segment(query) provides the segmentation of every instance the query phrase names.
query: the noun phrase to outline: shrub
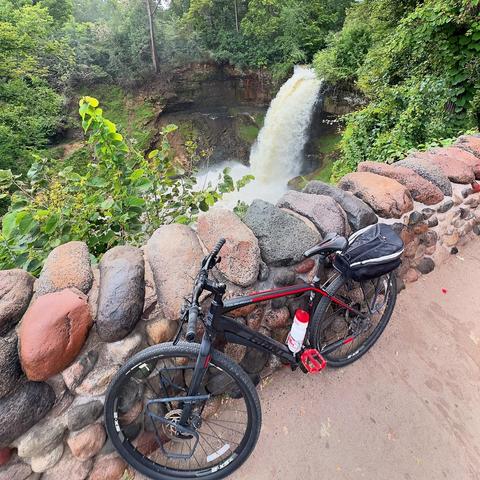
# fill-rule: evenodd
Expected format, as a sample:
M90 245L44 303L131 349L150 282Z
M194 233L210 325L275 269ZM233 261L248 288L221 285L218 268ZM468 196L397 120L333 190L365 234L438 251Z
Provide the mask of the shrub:
M82 240L87 243L92 254L98 256L114 245L125 243L139 244L144 238L161 225L174 222L187 223L193 222L200 211L206 211L222 198L223 193L240 188L253 177L245 177L235 183L226 170L220 175L218 185L214 187L209 184L202 190L196 189L195 171L186 172L175 164L167 136L177 128L172 124L163 129L160 147L150 152L146 158L126 142L113 123L104 117L96 99L91 97L82 97L79 110L91 155L90 162L80 168L57 161L38 158L29 170L25 180L8 170L0 170L0 184L1 198L10 198L9 209L3 218L0 236L0 268L19 267L38 274L49 251L60 244L73 240Z

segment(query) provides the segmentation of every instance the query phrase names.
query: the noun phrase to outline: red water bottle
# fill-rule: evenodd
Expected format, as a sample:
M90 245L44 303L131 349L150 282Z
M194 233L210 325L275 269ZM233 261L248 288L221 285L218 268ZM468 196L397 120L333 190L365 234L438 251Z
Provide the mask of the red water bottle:
M291 352L295 354L299 352L302 348L308 326L309 321L310 317L308 312L300 309L297 309L294 317L291 329L287 337L286 343Z

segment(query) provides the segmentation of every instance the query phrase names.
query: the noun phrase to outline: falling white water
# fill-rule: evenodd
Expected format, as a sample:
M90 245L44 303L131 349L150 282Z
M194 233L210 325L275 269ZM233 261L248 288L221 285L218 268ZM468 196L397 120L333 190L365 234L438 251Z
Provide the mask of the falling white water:
M321 82L316 76L314 71L310 68L302 66L296 66L293 75L281 88L271 103L266 115L264 124L250 153L250 168L234 162L227 162L205 172L198 177L200 186L207 180L215 183L219 173L227 166L231 168L231 175L235 180L249 173L255 176L255 180L251 182L239 192L234 192L227 194L221 203L225 206L232 207L240 200L249 203L256 198L260 198L275 203L286 190L288 181L299 174L302 164L302 154L307 139L309 127L315 104L318 98Z

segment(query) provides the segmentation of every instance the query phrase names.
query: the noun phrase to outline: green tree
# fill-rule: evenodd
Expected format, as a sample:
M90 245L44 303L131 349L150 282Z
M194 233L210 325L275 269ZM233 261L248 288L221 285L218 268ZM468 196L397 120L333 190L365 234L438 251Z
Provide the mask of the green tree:
M356 168L357 163L364 160L393 161L404 156L412 148L424 148L429 144L442 141L478 125L478 97L480 89L480 2L476 0L433 0L397 2L390 0L366 0L350 9L343 30L331 39L328 49L316 55L315 65L320 75L334 82L342 81L359 90L370 102L368 106L346 117L346 128L343 138L343 159L335 165L334 177Z
M55 22L41 2L35 5L19 5L9 0L0 0L0 167L9 167L18 172L29 166L31 150L46 145L50 136L56 132L60 124L62 100L52 87L52 84L59 86L63 76L67 76L71 62L70 51L63 41L54 34Z

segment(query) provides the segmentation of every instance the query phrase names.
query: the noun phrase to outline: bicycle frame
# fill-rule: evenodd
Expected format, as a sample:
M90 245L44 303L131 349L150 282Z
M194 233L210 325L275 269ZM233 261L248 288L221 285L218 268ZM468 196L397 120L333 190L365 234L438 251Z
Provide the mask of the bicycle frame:
M205 330L201 343L199 356L197 359L188 394L191 398L196 396L204 375L207 371L210 360L212 344L217 334L223 334L228 342L242 345L273 354L280 358L282 362L294 369L299 366L299 358L291 352L287 346L240 323L225 314L239 308L277 298L293 296L310 292L309 310L311 315L316 294L329 298L333 302L358 316L365 317L361 312L349 306L339 299L328 294L324 289L319 286L318 277L315 277L314 282L301 284L253 293L249 295L234 298L224 301L221 294L216 293L204 322ZM180 424L185 426L191 412L192 404L184 405ZM341 340L324 348L320 353L327 353L334 350L346 342Z

